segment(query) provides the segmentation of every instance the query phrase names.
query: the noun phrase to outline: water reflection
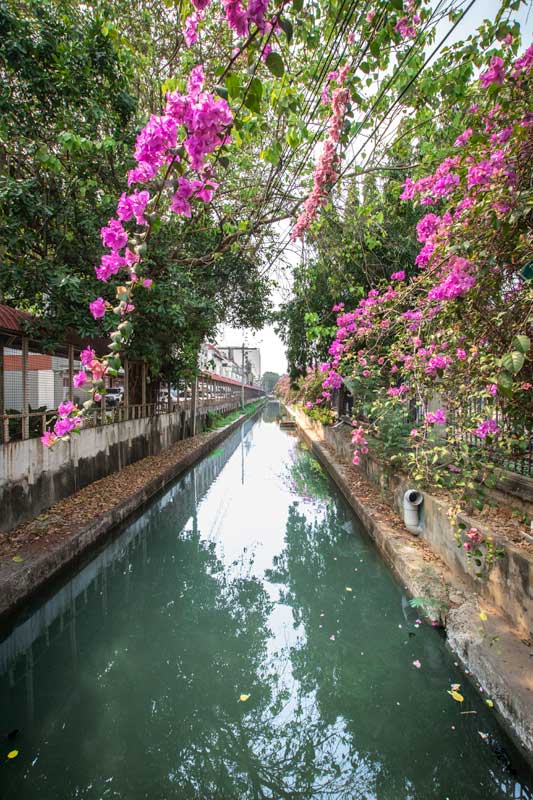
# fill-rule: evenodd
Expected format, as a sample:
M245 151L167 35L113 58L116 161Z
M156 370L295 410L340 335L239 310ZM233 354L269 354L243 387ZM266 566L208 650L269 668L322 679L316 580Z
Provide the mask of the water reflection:
M405 598L308 451L276 426L276 413L270 409L260 424L236 432L218 450L177 482L71 580L16 627L0 647L2 733L20 729L3 750L20 749L20 757L0 765L1 798L91 798L218 800L278 798L436 799L529 797L510 772L493 719L468 689L437 634L427 627L416 628ZM445 692L451 681L463 682L467 706L478 714L463 716ZM424 665L419 672L410 663L418 656ZM490 735L482 741L478 729Z

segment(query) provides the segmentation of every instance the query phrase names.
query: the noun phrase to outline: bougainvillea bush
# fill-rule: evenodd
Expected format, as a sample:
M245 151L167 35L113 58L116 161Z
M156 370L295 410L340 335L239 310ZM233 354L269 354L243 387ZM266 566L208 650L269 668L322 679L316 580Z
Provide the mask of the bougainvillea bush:
M299 404L310 418L317 420L328 426L337 418L328 402L331 398L331 394L323 389L323 374L318 370L309 367L306 373L292 383L288 375L283 375L276 384L275 393L285 405Z
M254 264L269 251L264 276L291 238L295 243L311 231L341 192L350 164L358 175L365 171L360 137L385 151L399 113L425 105L432 116L436 85L428 75L428 47L439 51L470 8L458 0L435 4L425 0L390 0L353 6L340 1L195 0L191 3L170 4L176 45L152 67L163 78L159 100L135 140L130 167L117 192L115 211L101 226L103 253L93 269L102 289L88 304L92 316L110 338L109 352L99 359L90 348L83 352L75 386L87 388L88 398L82 408L63 406L54 427L42 439L47 447L75 432L100 398L107 377L117 375L124 351L132 340L148 296L154 295L162 328L167 313L179 316L179 300L189 271L215 269L226 253L247 255L244 263ZM405 187L404 198L430 207L420 226L420 275L402 288L402 264L388 289L373 289L353 315L342 315L327 382L310 402L324 407L343 370L351 375L356 357L369 362L353 379L376 381L376 401L425 404L427 380L445 384L458 367L447 360L449 353L462 348L458 321L451 311L461 303L472 329L489 316L489 302L504 309L496 327L505 334L501 342L493 331L478 331L464 361L486 364L486 385L495 385L507 404L506 419L518 420L521 401L515 378L527 368L527 324L522 314L526 301L516 278L527 248L525 233L529 122L526 107L530 55L511 65L518 32L512 18L522 0L502 0L493 21L484 21L477 38L448 47L443 58L453 77L438 90L457 104L464 95L474 68L491 59L481 78L484 94L461 134L462 140L431 177L414 175ZM171 231L177 249L168 248L169 264L184 258L182 242L200 237L212 240L205 253L195 253L170 283L164 297L158 294L159 266L150 255L163 230ZM482 413L466 420L464 408L453 408L458 425L484 441L504 442L517 432ZM424 459L430 434L444 412L437 407L412 437L418 466ZM495 403L493 394L480 395L478 367L468 376L472 399ZM486 50L508 36L506 58ZM291 222L279 247L278 222ZM437 44L440 23L450 29ZM183 342L170 342L170 349L179 350ZM369 170L382 170L379 160ZM496 302L499 293L511 300Z
M363 420L354 430L354 462L383 435L388 420L401 409L400 416L411 420L410 431L394 458L407 464L416 481L474 491L480 482L492 483L495 465L507 465L528 447L533 427L533 363L531 357L531 335L533 322L532 241L532 216L533 116L531 108L533 45L517 59L503 49L503 58L495 54L472 86L463 130L442 162L429 174L415 174L405 179L401 200L418 205L425 211L416 228L419 245L415 275L410 264L399 264L388 281L369 291L355 309L338 308L336 336L329 349L330 359L324 366L324 390L331 391L348 382L354 394L354 416Z

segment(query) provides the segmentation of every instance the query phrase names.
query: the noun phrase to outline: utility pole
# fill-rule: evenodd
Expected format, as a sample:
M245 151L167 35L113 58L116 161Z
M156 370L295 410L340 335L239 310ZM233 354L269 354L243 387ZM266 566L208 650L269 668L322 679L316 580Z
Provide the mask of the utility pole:
M242 349L242 364L241 387L241 409L244 409L244 392L245 370L245 344L243 340Z

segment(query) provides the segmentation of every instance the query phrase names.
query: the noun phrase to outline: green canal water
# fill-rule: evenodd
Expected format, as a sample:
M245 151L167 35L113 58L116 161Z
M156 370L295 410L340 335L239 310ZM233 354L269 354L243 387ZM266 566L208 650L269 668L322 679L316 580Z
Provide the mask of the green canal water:
M441 800L531 798L532 776L496 724L494 715L461 673L438 630L417 622L417 614L334 487L296 436L278 428L274 406L268 407L255 425L248 421L217 450L164 492L135 520L7 631L0 645L0 797L4 800L58 800L112 798L126 800L254 800L291 798L325 800ZM456 703L447 690L460 683L465 703ZM16 759L6 759L12 749L20 751Z

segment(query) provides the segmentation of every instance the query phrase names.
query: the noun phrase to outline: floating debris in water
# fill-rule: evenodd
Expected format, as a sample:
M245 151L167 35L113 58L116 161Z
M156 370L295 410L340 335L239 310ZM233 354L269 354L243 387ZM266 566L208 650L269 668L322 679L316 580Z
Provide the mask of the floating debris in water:
M420 660L416 659L416 660L412 662L413 666L414 666L418 669L420 669L422 665L421 664Z
M354 590L350 587L345 587L346 592L351 592Z
M487 698L485 700L486 705L490 708L492 708L494 707L494 703L491 699Z
M241 694L239 698L239 702L245 702L250 698L250 694Z
M335 635L332 635L328 638L332 641L335 641Z
M13 750L7 753L7 758L9 759L13 759L17 757L19 755L19 751L17 750Z
M460 703L464 702L464 698L462 694L458 691L456 689L452 688L451 690L448 690L448 694L457 702L461 702Z

